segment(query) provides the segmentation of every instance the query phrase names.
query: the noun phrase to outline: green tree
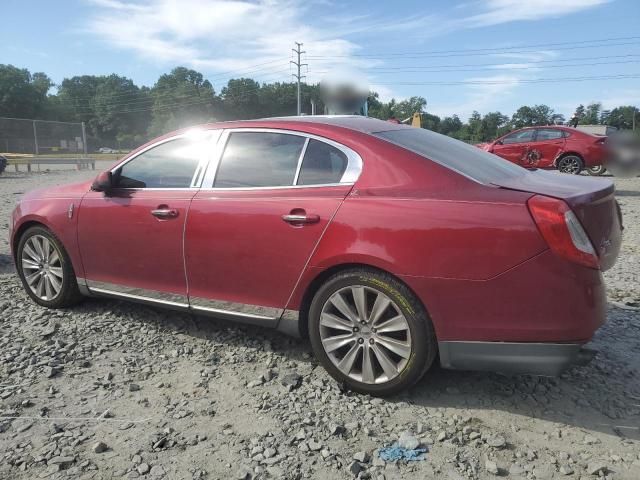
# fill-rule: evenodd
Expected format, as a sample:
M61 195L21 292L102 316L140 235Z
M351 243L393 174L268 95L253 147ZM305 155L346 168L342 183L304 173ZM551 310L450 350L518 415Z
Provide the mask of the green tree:
M450 117L444 117L440 123L440 133L451 136L456 136L456 133L460 132L463 126L463 123L457 115L454 115Z
M640 125L640 113L637 107L633 106L620 106L611 110L606 124L621 129L629 129L633 128L633 117L636 116L636 129L638 129Z
M408 99L398 102L393 109L393 114L398 120L402 121L408 119L412 117L414 113L421 113L426 107L427 103L426 99L420 96L413 96Z
M585 110L585 114L580 119L580 124L592 125L599 124L600 119L600 115L602 107L602 104L598 102L595 102L588 105Z
M148 90L142 90L130 79L113 74L102 78L96 90L93 103L94 117L90 122L91 128L102 141L112 145L116 145L120 148L131 148L143 141L149 125L151 98Z
M33 75L26 69L20 69L13 66L0 64L0 116L4 116L20 118L34 118L40 116L45 110L45 106L47 99L47 93L53 84L49 78L43 73L34 73Z
M149 129L149 136L155 136L173 130L204 122L214 121L219 113L219 103L212 85L201 73L184 67L176 67L169 73L161 76L150 91L152 101L151 122Z

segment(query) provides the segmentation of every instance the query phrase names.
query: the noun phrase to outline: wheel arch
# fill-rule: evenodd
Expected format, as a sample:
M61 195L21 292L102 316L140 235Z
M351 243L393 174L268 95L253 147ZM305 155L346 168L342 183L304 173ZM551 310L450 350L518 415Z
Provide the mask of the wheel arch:
M311 303L314 296L328 278L343 271L354 269L365 269L392 276L396 280L404 285L413 294L427 314L429 316L429 310L415 290L400 277L392 272L369 263L355 262L346 262L330 266L317 273L307 284L301 297L297 321L298 335L302 338L308 339L308 315Z
M39 226L47 229L53 232L53 231L49 226L42 222L37 220L32 219L22 222L16 229L13 233L11 241L12 254L14 261L16 261L17 249L20 239L24 233L30 228L35 226Z
M583 163L583 167L585 164L584 156L580 153L572 150L573 151L569 151L563 152L559 155L555 159L553 164L555 168L557 168L558 162L563 158L569 156L577 156Z

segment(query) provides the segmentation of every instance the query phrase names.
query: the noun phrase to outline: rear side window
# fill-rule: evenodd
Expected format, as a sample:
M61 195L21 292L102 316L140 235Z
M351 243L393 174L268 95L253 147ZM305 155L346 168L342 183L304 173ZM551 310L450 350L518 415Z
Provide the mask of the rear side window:
M534 134L534 130L522 130L524 131L515 132L506 136L501 140L503 144L510 144L528 142L533 140Z
M537 132L536 141L540 141L553 140L560 139L564 137L562 130L552 129L538 129Z
M348 160L345 153L326 143L314 139L310 139L304 157L298 180L297 185L311 185L339 183L347 167Z
M408 127L398 129L374 133L375 136L386 140L460 173L480 183L489 184L500 179L511 178L524 175L527 171L523 168L516 165L495 155L484 151L479 148L440 134L421 128Z
M142 153L123 165L116 173L116 186L120 188L189 188L197 166L205 153L208 145L205 141L198 141L190 139L176 139L156 146Z
M288 186L293 185L298 162L305 141L304 137L286 134L262 132L236 132L230 134L215 178L214 187L221 188L248 187L265 187Z

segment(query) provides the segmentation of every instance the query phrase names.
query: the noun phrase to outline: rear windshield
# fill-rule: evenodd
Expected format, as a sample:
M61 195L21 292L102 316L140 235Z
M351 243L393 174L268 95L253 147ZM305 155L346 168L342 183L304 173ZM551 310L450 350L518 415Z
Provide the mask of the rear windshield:
M479 148L440 134L421 128L407 128L372 133L377 137L381 138L420 155L484 184L492 184L498 180L520 176L526 173L525 169L499 157L484 151Z

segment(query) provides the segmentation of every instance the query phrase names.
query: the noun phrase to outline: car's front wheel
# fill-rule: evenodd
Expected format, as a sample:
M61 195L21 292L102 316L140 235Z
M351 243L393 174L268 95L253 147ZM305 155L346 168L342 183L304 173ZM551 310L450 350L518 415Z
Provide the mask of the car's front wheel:
M584 167L584 162L579 156L575 155L566 155L559 159L557 163L557 167L560 172L565 173L578 175L583 169Z
M374 395L390 395L409 387L420 379L433 362L437 349L436 339L432 324L423 306L408 287L392 276L375 270L363 268L340 272L329 278L314 295L309 312L309 334L315 355L329 373L337 380L356 392Z
M70 259L62 244L50 230L40 226L35 226L26 230L20 238L16 252L16 264L19 276L27 293L36 303L49 308L61 308L70 306L78 302L82 297L80 293Z

